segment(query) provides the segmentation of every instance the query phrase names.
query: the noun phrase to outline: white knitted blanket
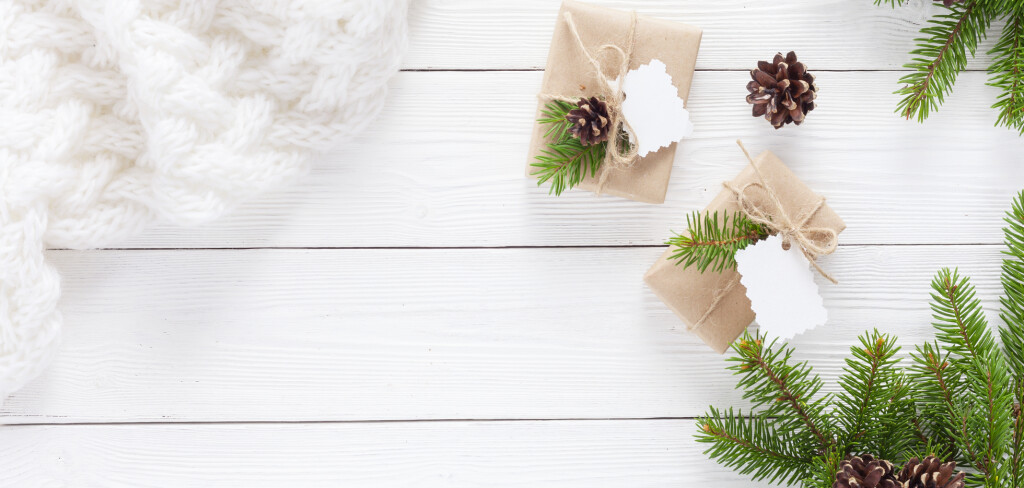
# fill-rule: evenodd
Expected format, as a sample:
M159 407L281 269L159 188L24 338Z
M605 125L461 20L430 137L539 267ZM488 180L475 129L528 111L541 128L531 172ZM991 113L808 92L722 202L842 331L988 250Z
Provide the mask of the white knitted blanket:
M60 277L44 258L45 247L80 248L100 247L122 240L159 218L191 225L220 216L243 200L303 173L314 154L360 131L381 108L387 80L398 70L400 54L405 43L407 0L0 0L0 401L38 374L54 351L62 324L58 306Z

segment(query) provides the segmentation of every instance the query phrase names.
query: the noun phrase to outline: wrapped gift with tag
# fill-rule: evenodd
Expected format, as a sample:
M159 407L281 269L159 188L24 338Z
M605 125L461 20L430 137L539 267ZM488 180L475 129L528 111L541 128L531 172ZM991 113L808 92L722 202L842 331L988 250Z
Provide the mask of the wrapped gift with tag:
M756 318L765 336L785 339L823 323L827 316L813 279L812 268L831 281L836 281L816 263L816 257L834 252L838 243L838 235L846 228L843 220L825 203L825 199L806 186L773 153L765 151L754 160L747 155L750 164L717 195L705 209L688 219L688 230L669 241L670 247L646 273L644 280L654 292L686 325L688 329L719 353L723 353Z
M689 93L702 32L696 27L641 16L627 12L566 0L562 5L555 27L543 81L529 155L528 174L540 179L539 184L550 184L552 193L560 194L564 189L577 187L649 203L664 203L677 142L693 131L684 105Z

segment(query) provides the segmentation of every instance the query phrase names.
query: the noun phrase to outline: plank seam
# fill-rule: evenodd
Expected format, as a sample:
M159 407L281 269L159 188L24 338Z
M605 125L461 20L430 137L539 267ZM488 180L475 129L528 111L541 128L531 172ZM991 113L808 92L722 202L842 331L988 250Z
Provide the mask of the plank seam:
M492 249L496 250L535 249L619 249L642 248L668 248L666 244L646 244L624 245L615 244L599 245L523 245L501 246L336 246L287 246L283 247L267 246L237 247L111 247L92 249L88 251L238 251L261 250L483 250ZM839 247L848 248L891 247L956 247L1003 246L1003 242L987 243L875 243L839 244ZM84 252L80 250L66 248L50 248L46 251L65 251Z
M399 70L402 72L433 73L468 72L543 72L546 68L408 68ZM817 73L821 72L834 73L910 73L914 70L900 69L814 69L810 71ZM705 72L748 73L750 68L697 68L694 72ZM987 73L988 69L981 69L969 68L961 72L978 72Z
M206 421L202 420L192 421L138 421L70 422L66 423L54 422L0 424L3 428L14 427L67 426L162 426L185 425L262 425L285 424L392 424L415 423L476 423L499 422L593 422L616 421L664 421L695 420L699 417L672 417L578 417L556 418L470 418L462 419L458 418L438 419L371 419L349 420L270 420Z

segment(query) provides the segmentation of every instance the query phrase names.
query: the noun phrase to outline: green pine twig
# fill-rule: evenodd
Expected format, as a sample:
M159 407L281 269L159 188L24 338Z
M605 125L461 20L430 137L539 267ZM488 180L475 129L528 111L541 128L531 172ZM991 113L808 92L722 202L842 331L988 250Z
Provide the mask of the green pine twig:
M875 331L860 337L860 346L851 347L851 357L846 359L846 367L838 382L841 388L835 399L835 407L841 434L839 445L845 453L870 453L883 459L899 459L909 450L918 446L914 419L914 406L910 399L908 382L899 365L900 360L895 356L900 350L894 337Z
M833 488L835 483L836 474L840 471L840 464L846 458L848 454L837 447L833 447L822 454L815 456L810 467L811 474L803 480L802 486L809 488Z
M1004 324L1000 330L1001 340L1008 364L1016 378L1024 381L1024 192L1020 192L1005 217L1004 238L1006 248L1001 268L1001 279L1004 295L1001 299L1001 317Z
M985 38L993 20L1000 19L1006 22L999 39L989 53L994 59L988 70L990 75L988 83L1001 91L992 107L999 112L994 125L1008 127L1024 136L1024 0L965 0L942 8L944 13L931 18L915 42L917 46L911 53L912 61L904 66L914 71L899 80L903 87L894 92L903 96L895 111L905 117L923 121L941 106L945 96L951 93L957 77L966 67L968 56L974 57L979 42ZM905 0L873 0L876 5L888 4L893 7L905 4Z
M1004 354L1013 376L1012 383L1014 401L1013 430L1010 452L1011 470L1009 478L1011 488L1024 488L1024 415L1021 415L1021 405L1024 401L1024 192L1020 192L1014 200L1005 218L1004 241L1007 248L1004 252L1005 257L1002 264L1001 277L1004 295L1001 299L1001 317L1004 324L999 330Z
M988 84L998 88L1002 91L993 107L1000 111L995 125L1002 125L1024 134L1024 9L1014 8L1007 16L1005 25L999 40L989 52L995 58L989 69L990 77Z
M746 334L732 345L738 357L730 358L735 364L729 368L742 377L736 385L745 391L743 398L750 401L754 409L763 408L760 413L770 417L775 417L778 428L787 431L801 431L822 450L834 444L834 438L825 417L826 406L831 402L831 395L818 396L824 384L806 362L794 363L792 359L793 349L782 346L775 348L775 341L765 346L763 337Z
M703 273L709 268L716 272L736 268L735 253L753 243L768 237L769 233L767 226L754 222L741 212L734 212L731 216L723 213L721 217L717 211L712 213L695 212L687 217L687 232L670 238L667 243L674 251L669 258L685 268L695 266Z
M979 474L969 477L971 485L1000 488L1009 474L1009 466L1004 460L1008 456L1013 432L1012 422L1013 398L1009 370L1004 356L988 326L974 288L966 277L960 277L956 270L942 269L933 281L932 307L938 345L949 354L941 366L953 371L961 380L958 394L953 397L948 428L965 458L966 465L976 468ZM924 361L934 367L936 363L933 359L919 356L914 359L920 364ZM924 351L934 356L935 351Z
M583 146L577 138L570 138L561 142L549 143L546 150L541 150L542 154L535 157L538 162L531 165L537 169L533 174L538 176L538 186L551 181L550 193L560 195L567 189L577 186L588 176L595 176L605 157L605 143Z
M1013 388L1013 395L1015 404L1013 412L1013 431L1009 457L1010 467L1009 480L1011 488L1020 488L1024 487L1024 414L1022 414L1021 407L1024 403L1024 380L1015 377Z
M939 446L933 453L946 458L958 458L960 451L957 435L961 408L959 403L962 396L961 375L959 370L950 367L948 353L943 355L937 343L926 343L916 348L916 352L912 354L913 364L910 368L914 396L919 412L918 416L921 430L925 432L931 445Z
M730 368L739 378L738 387L753 406L747 414L710 408L709 413L698 420L698 440L712 444L705 453L719 463L760 480L780 481L791 484L799 480L807 487L831 487L840 461L852 454L860 455L868 451L896 457L928 448L927 438L917 431L916 407L909 397L908 381L900 368L894 337L876 331L860 336L860 345L851 349L852 354L839 384L842 393L821 395L822 381L805 362L797 363L792 358L793 350L782 345L766 344L761 336L746 334L731 346L736 356L729 358Z
M920 31L924 37L915 39L919 46L911 52L914 60L904 66L914 71L899 80L906 85L895 92L903 96L897 107L897 112L909 119L916 118L919 122L924 120L942 104L945 95L951 92L958 74L966 68L968 53L973 57L978 44L985 36L986 31L995 15L992 7L986 5L983 0L970 0L948 6L948 12L929 20L929 24Z
M938 272L931 285L933 290L931 307L938 341L961 363L970 363L973 359L995 347L994 340L988 328L988 324L975 290L967 277L961 277L956 269L944 268Z
M535 156L537 162L530 164L534 169L531 174L538 176L538 186L551 182L549 193L559 195L567 189L577 186L588 176L595 176L605 157L606 142L585 146L569 132L571 125L566 117L570 111L576 108L575 104L560 100L554 100L545 104L541 117L537 122L548 127L544 137L550 141L539 155Z
M536 168L533 174L538 176L538 187L551 180L552 184L549 192L559 195L565 190L576 186L587 176L589 168L591 175L595 174L604 156L604 144L584 146L569 131L571 124L567 118L568 113L577 107L572 103L561 100L553 100L545 104L541 117L537 122L548 127L543 137L549 141L541 155L534 156L537 162L530 165Z
M567 118L568 113L577 107L569 102L561 100L553 100L545 104L545 108L542 111L542 118L537 120L538 123L549 126L544 136L546 138L551 138L558 142L571 136L569 129L571 125Z
M734 468L741 474L751 476L754 481L767 480L772 483L780 482L792 484L809 476L808 468L812 465L812 457L806 452L801 453L801 442L790 433L781 431L775 427L772 419L763 415L744 415L742 411L722 411L710 406L708 413L697 420L698 428L697 441L710 445L704 453L729 468Z

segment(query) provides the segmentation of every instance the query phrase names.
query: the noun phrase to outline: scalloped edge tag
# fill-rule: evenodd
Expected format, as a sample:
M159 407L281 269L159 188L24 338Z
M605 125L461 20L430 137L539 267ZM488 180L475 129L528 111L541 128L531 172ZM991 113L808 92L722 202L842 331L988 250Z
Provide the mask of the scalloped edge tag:
M782 249L782 237L775 235L736 252L737 271L741 274L741 282L746 289L761 332L769 339L789 340L799 334L826 323L828 315L808 261L798 247L793 246L788 250Z
M622 104L622 115L631 127L630 138L637 146L639 156L643 157L662 148L670 145L692 135L694 128L684 102L680 97L665 64L657 59L652 59L649 63L627 72L622 81L622 87L625 98Z

